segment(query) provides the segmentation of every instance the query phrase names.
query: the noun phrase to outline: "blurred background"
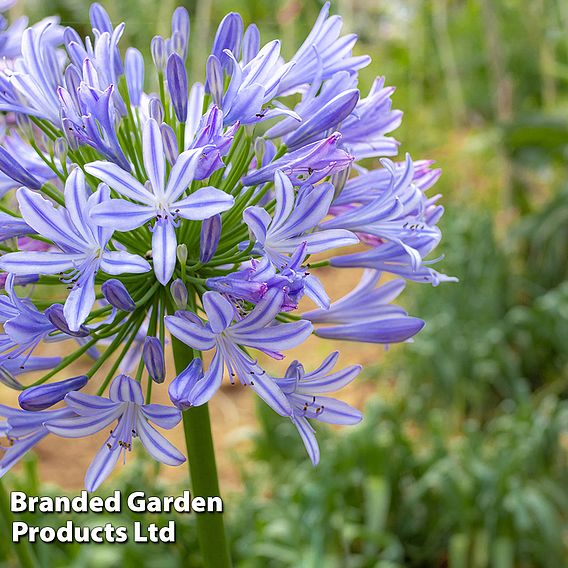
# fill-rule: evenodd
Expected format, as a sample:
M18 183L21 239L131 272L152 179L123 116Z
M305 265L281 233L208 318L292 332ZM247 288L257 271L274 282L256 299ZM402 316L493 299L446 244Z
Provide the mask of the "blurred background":
M414 159L433 158L444 173L437 186L447 210L441 224L445 236L438 250L446 257L436 268L461 280L436 287L409 283L402 302L428 325L415 341L385 352L378 347L317 341L310 350L308 368L337 346L342 350L344 363L363 362L367 369L346 395L348 400L366 413L362 425L337 431L318 428L323 458L317 469L311 467L294 427L236 390L222 390L212 407L230 539L237 567L363 568L436 567L465 568L568 567L568 348L568 1L556 0L336 0L331 10L343 16L346 30L360 35L357 51L373 56L373 63L360 74L363 94L378 73L395 86L394 105L406 112L402 127L394 134ZM320 0L201 0L131 0L127 2L101 1L115 22L128 23L121 46L134 45L145 51L153 35L167 32L173 8L184 3L192 16L191 80L202 80L205 60L218 22L229 11L240 11L245 21L259 24L264 42L280 36L286 58L292 55L308 32L321 7ZM178 517L178 542L174 545L45 545L38 547L46 566L200 566L191 514ZM47 442L9 478L9 485L35 494L79 491L93 448L57 439ZM126 492L141 489L150 494L176 494L184 488L184 471L159 471L138 452L112 483ZM88 0L25 0L13 8L13 15L26 13L32 21L55 13L85 35L88 31ZM352 282L329 282L332 297L339 297ZM0 540L1 566L12 566L4 538ZM105 524L101 516L75 518L79 524ZM54 518L34 515L28 521L53 525ZM155 514L147 521L161 523Z

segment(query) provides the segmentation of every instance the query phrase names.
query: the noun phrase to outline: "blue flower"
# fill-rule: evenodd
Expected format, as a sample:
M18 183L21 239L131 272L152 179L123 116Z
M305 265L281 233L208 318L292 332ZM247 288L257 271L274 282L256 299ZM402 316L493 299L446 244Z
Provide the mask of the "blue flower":
M6 437L10 442L10 447L4 448L4 454L0 460L0 478L9 470L32 448L50 433L46 426L51 420L66 419L75 415L74 411L66 407L58 410L42 411L35 412L11 408L0 404L0 414L5 420L0 422L0 437Z
M90 213L95 206L109 199L109 188L102 186L94 193L89 196L85 183L84 175L81 170L77 169L70 174L65 186L65 208L56 208L40 195L25 188L18 189L17 196L20 210L25 221L39 234L49 239L59 247L61 251L51 252L22 252L8 253L0 258L0 268L16 275L39 274L63 274L62 278L69 284L70 292L65 303L64 314L71 331L77 331L90 312L95 300L94 280L98 270L114 275L126 273L142 273L150 270L150 265L140 256L123 251L108 251L107 245L113 233L113 229L104 229L94 224L90 217Z
M293 361L288 368L283 378L275 380L277 384L288 399L292 408L291 420L296 427L303 441L311 461L315 466L319 462L320 453L314 430L309 421L314 420L327 423L343 425L351 425L359 423L362 419L362 414L348 404L333 398L320 394L337 391L352 382L361 370L361 365L354 365L332 373L340 352L332 352L322 363L318 368L310 373L305 373L303 366L297 361Z
M274 324L283 302L283 292L272 288L248 315L233 324L237 315L234 306L219 293L210 291L203 295L203 304L209 322L204 324L192 314L188 318L183 311L165 318L166 326L172 335L189 346L202 351L215 348L213 359L208 369L193 391L193 398L190 402L195 406L206 403L220 387L226 367L231 379L238 378L243 385L248 385L280 415L291 415L291 409L289 403L274 382L242 348L251 347L277 358L283 357L278 351L298 346L312 333L312 324L304 320L291 323Z
M330 339L387 344L405 341L411 338L423 328L424 321L410 316L401 308L390 304L400 293L404 288L404 280L392 280L375 289L382 274L378 271L366 270L359 284L348 294L332 304L327 310L319 309L304 313L303 317L314 323L335 324L329 326L319 327L314 331L317 336Z
M120 231L128 231L138 227L155 218L155 223L152 229L152 251L155 275L161 284L167 284L171 278L175 269L177 241L176 234L177 218L196 220L205 219L230 208L234 201L233 197L213 187L204 187L187 196L183 197L194 177L202 152L198 149L186 151L180 154L171 171L166 185L166 171L163 144L159 127L156 121L149 119L144 128L144 163L150 184L150 188L143 186L136 178L113 163L96 161L84 166L87 172L105 182L117 192L135 202L114 199L102 202L90 212L92 221L105 227L112 227Z
M66 405L78 415L74 417L63 417L45 422L47 430L59 436L71 438L85 437L101 431L117 420L117 424L95 457L87 472L85 480L86 489L91 492L96 490L114 468L121 454L132 450L133 438L139 438L148 453L155 459L168 465L178 466L185 461L185 457L149 423L153 422L160 428L170 429L177 425L181 419L181 414L178 408L155 404L145 404L140 384L125 375L118 375L110 386L109 398L102 397L76 392L69 393L65 398Z

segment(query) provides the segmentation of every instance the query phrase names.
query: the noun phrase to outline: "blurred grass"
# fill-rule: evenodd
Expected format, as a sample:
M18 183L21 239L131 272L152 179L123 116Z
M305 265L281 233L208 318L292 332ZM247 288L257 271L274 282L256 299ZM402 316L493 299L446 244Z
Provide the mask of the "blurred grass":
M417 340L369 369L360 390L368 392L370 381L380 385L383 401L371 396L363 426L339 433L322 429L323 463L315 470L309 465L295 431L262 408L252 454L241 457L233 467L241 469L245 491L227 500L228 522L238 567L396 568L401 566L462 568L557 567L566 565L568 530L566 481L568 358L568 197L566 167L568 140L568 3L558 0L401 0L396 2L337 0L331 9L344 16L347 30L359 33L358 53L370 53L375 61L360 74L363 94L377 73L398 87L393 102L406 113L397 137L415 158L435 158L445 172L438 185L446 206L440 269L462 280L436 289L409 283L406 304L429 323ZM192 15L191 79L201 81L206 52L222 15L232 10L259 24L264 42L280 36L286 57L292 54L317 16L322 2L291 0L272 2L209 0L183 3ZM190 518L178 518L181 537L175 547L42 546L40 551L48 566L199 566ZM128 22L122 46L133 44L144 50L155 33L166 33L175 1L140 0L129 2L102 2L114 20ZM55 13L87 34L87 3L82 0L26 0L14 8L36 19ZM125 489L142 487L149 493L174 493L175 488L156 480L144 457L125 470L118 483ZM13 485L39 491L30 462L28 475L10 477Z

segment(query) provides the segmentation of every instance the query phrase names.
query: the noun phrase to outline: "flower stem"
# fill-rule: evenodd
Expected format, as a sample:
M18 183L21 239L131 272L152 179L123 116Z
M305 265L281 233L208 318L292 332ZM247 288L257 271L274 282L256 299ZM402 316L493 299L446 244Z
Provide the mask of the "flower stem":
M31 547L28 541L23 541L19 543L12 543L14 551L18 559L18 563L21 568L35 568L39 565L33 554ZM14 519L10 508L9 499L5 487L0 479L0 515L7 529L11 532Z
M216 497L220 495L214 448L209 417L208 404L192 408L183 413L183 421L193 496L208 497ZM204 568L231 568L231 562L222 513L203 513L196 516L198 537L202 556ZM172 337L172 346L177 374L183 371L195 356L193 350Z

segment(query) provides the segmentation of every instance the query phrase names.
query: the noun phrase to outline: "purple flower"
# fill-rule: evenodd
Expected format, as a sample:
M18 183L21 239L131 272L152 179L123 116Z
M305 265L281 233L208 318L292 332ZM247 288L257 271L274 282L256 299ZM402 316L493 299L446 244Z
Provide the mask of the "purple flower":
M114 164L107 162L94 162L84 166L87 172L107 183L117 192L135 202L114 199L102 203L91 212L92 222L121 231L128 231L138 227L155 218L155 223L152 229L152 250L155 274L160 283L166 285L171 278L175 269L177 240L175 231L178 217L194 220L202 220L228 209L233 205L233 197L213 187L204 187L183 198L194 176L201 154L201 150L193 150L182 152L171 170L167 184L165 180L166 172L163 144L159 126L153 119L149 119L144 126L144 163L150 184L149 189L141 184L137 179Z
M206 292L203 297L203 305L209 321L204 325L190 313L190 317L185 317L183 312L179 312L174 316L165 316L166 326L172 335L189 346L202 351L216 348L211 364L196 388L192 390L193 399L188 402L195 406L206 403L221 386L225 366L232 380L236 377L245 385L250 385L253 390L278 413L282 415L290 415L291 411L289 403L275 383L242 348L251 347L277 358L284 357L277 351L294 347L304 341L312 333L312 325L304 320L282 324L274 324L275 319L281 309L283 298L282 290L274 289L269 291L248 315L233 324L237 314L233 305L218 292Z
M336 391L351 383L361 370L361 365L354 365L332 373L340 352L334 352L329 355L316 370L306 374L302 365L297 361L292 362L286 371L285 378L275 380L290 402L293 412L291 419L301 436L312 463L316 466L319 461L320 453L314 430L309 421L314 420L333 424L350 425L359 423L362 419L362 414L344 402L320 394Z
M102 186L93 194L89 196L85 183L84 175L81 170L75 169L68 178L65 187L65 200L66 208L56 208L40 195L25 188L19 189L17 195L20 211L24 219L37 233L50 240L60 248L60 252L22 252L8 253L0 258L0 268L16 275L43 274L64 274L63 279L68 283L71 290L65 303L64 314L70 329L77 332L88 315L95 301L94 279L99 269L109 274L116 275L124 273L142 273L150 270L150 265L139 256L123 251L109 251L106 247L113 233L113 229L104 229L95 225L90 218L90 213L95 206L109 199L109 188Z
M340 340L387 344L405 341L411 338L423 328L424 322L420 319L411 317L400 307L390 305L390 302L398 296L404 287L404 280L392 280L375 289L382 273L368 270L364 274L358 286L345 296L332 304L327 310L319 309L305 313L302 316L313 323L335 324L324 327L319 327L314 331L318 337Z
M204 375L202 365L202 360L196 357L188 366L185 370L180 373L170 384L168 391L172 403L180 410L186 410L191 408L192 404L199 392Z
M119 143L115 125L117 114L114 102L116 91L113 83L102 89L99 75L92 61L88 58L83 61L83 81L79 77L77 86L69 84L76 83L78 79L70 80L74 75L71 65L67 70L66 75L67 88L59 87L57 91L60 103L63 129L71 145L75 147L82 144L89 144L110 160L124 168L130 169L130 165Z
M357 40L357 36L353 34L341 37L342 19L336 15L329 17L330 2L326 2L321 11L311 31L302 45L289 62L293 65L290 71L283 77L278 86L278 94L286 94L297 91L299 87L317 80L325 80L331 77L337 72L345 70L352 73L368 65L371 60L369 56L351 56L352 49Z
M316 230L327 214L333 198L333 187L328 182L317 185L302 185L296 195L291 181L282 171L276 171L274 178L276 206L272 218L264 208L255 205L244 210L243 219L256 239L256 247L261 254L265 255L279 268L285 266L288 261L287 255L293 254L301 244L306 243L306 254L312 254L358 243L357 236L345 229Z
M280 58L280 43L277 39L265 45L252 60L241 66L234 53L228 49L223 50L224 60L228 58L230 65L230 82L225 92L224 86L223 63L219 57L214 54L210 55L207 64L207 84L215 104L223 110L225 124L229 125L238 121L242 124L254 123L285 114L297 116L292 112L280 106L269 109L263 107L275 96L280 82L290 70L291 64L279 64Z
M73 391L80 390L86 385L89 379L86 375L76 377L57 382L41 385L27 389L20 394L18 399L21 409L29 411L42 411L62 401L69 392Z
M6 419L0 423L0 436L7 437L11 444L8 448L4 448L4 454L0 460L0 478L20 460L28 451L49 434L47 426L51 420L66 419L76 414L69 407L56 410L35 412L11 408L0 404L0 416Z
M28 28L23 32L21 48L22 58L17 66L17 70L4 69L0 73L0 105L1 111L12 111L47 119L56 124L59 124L59 103L56 92L58 86L62 84L61 68L58 59L58 53L50 39L49 29L52 24L47 20L41 26Z
M155 459L168 465L179 465L185 461L185 457L150 424L152 422L161 428L170 429L177 425L181 419L181 412L173 407L154 404L145 404L140 384L125 375L118 375L110 386L109 398L100 397L72 391L65 398L66 404L79 416L49 420L44 426L51 432L61 437L76 438L88 436L100 431L117 421L117 425L99 451L88 469L85 480L86 489L90 492L95 491L111 472L123 452L131 451L133 438L139 438L148 453Z
M334 218L321 223L323 229L335 229L340 228L352 230L360 234L370 235L377 238L377 243L389 241L397 244L407 252L412 265L416 270L420 265L422 258L419 251L410 244L420 235L435 241L440 239L440 231L434 226L430 225L424 215L427 199L422 191L413 184L414 173L412 161L408 155L404 169L397 168L389 160L383 160L383 164L391 176L391 182L388 188L374 199L357 206L346 206L344 211L339 210Z
M195 174L197 180L208 178L212 173L224 165L221 157L227 154L233 141L235 133L239 127L239 122L237 122L225 130L223 124L223 113L217 106L213 105L201 118L199 124L194 132L188 136L187 129L185 135L190 137L186 140L186 146L191 149L204 148L203 158L200 162Z
M340 123L349 116L359 101L359 92L356 87L357 83L357 77L347 72L340 72L326 82L315 81L304 95L301 102L293 110L302 118L302 122L298 122L294 117L286 117L266 132L267 138L282 137L288 149L292 151L320 139L331 129L337 129Z
M384 77L380 77L375 80L367 97L359 101L351 114L342 123L339 129L342 134L342 143L357 160L372 157L397 155L399 143L393 138L384 135L393 131L402 123L402 112L398 110L391 110L392 102L390 98L395 89L391 87L384 88Z
M0 296L0 321L3 325L3 331L0 335L0 361L4 362L8 359L19 361L22 368L26 365L26 361L38 344L56 329L47 316L39 311L29 300L19 298L14 291L14 275L9 275L6 281L6 287L7 295Z
M338 144L341 138L341 134L336 132L327 138L307 145L287 154L282 157L259 169L251 172L242 179L243 185L258 185L272 180L276 171L281 170L291 179L294 185L299 185L303 183L315 183L336 172L347 168L353 162L353 157L339 147Z

